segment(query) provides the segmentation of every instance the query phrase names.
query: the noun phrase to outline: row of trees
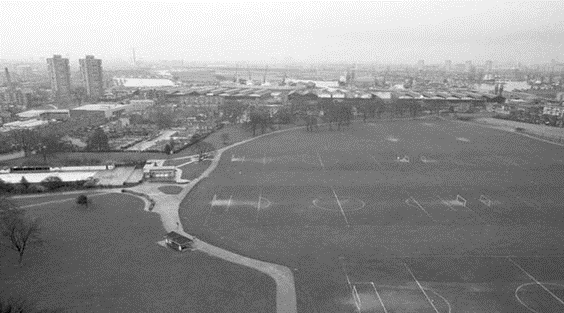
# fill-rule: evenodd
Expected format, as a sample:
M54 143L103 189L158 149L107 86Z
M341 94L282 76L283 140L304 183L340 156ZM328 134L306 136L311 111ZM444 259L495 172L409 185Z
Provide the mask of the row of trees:
M94 181L87 181L65 182L58 176L50 176L41 181L39 184L33 184L28 181L23 175L20 182L16 184L6 183L0 179L0 194L5 193L33 193L58 190L62 188L79 189L85 187L89 187L94 185Z

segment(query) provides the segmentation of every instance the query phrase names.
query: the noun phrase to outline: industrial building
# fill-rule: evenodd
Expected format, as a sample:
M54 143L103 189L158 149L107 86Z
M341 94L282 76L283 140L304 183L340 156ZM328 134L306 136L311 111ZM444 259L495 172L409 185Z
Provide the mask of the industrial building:
M121 116L127 109L129 105L107 104L90 104L79 107L71 109L69 113L71 118L78 118L86 116L102 118L108 119L117 118Z
M142 111L155 105L155 101L153 100L145 99L143 100L130 100L126 108L126 112L137 112Z
M32 119L51 120L65 120L69 118L69 110L61 109L56 109L52 110L30 110L15 114L20 121L24 121Z
M40 127L48 124L48 121L44 121L35 119L29 119L31 120L21 121L17 121L3 124L1 128L0 127L0 131L5 132L13 130L24 129L32 129Z

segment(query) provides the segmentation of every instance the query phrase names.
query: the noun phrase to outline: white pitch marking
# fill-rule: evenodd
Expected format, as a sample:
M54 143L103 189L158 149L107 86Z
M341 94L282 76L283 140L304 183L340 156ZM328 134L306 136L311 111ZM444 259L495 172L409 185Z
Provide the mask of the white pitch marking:
M343 216L348 227L349 226L350 226L347 218L343 209L340 201L333 187L331 187L331 191L332 190L335 197L339 206L341 213Z
M507 257L508 260L517 267L524 273L532 280L538 285L546 291L559 302L564 305L564 301L558 297L551 291L547 288L534 277L522 268L521 266L511 259L511 257Z
M410 269L406 263L404 263L405 266L407 270L415 281L419 288L423 293L428 301L434 309L436 313L440 313L433 303L432 301L427 294L424 289L421 285L419 281L417 280L415 276Z
M262 186L259 194L259 197L257 207L257 213L256 218L258 224L259 218L259 214L261 203L261 201L263 188Z
M207 222L209 217L211 214L212 207L213 207L216 200L216 195L215 193L211 202L210 201L210 206L208 212L208 214L207 214L205 219L204 226L207 226Z
M380 162L373 156L375 155L370 155L381 169L382 167L382 166Z
M226 212L227 213L231 205L232 201L232 196L234 195L230 195L230 197L228 201Z
M353 293L353 287L350 278L347 273L345 265L343 259L344 261L344 257L340 256L339 259L341 263L343 271L346 277L347 283L350 291ZM360 308L357 307L358 312L360 312ZM354 293L353 296L354 298Z
M423 207L419 204L417 200L415 200L411 195L410 198L405 201L408 206L412 206L409 204L409 200L412 200L425 214L435 222L437 222Z
M447 201L443 199L439 196L436 197L440 200L441 200L441 202L452 210L454 211L458 211L452 207L448 202L449 201Z
M316 152L320 163L324 171L325 171L325 167L323 162L319 154L319 152Z
M372 285L372 286L377 296L380 303L381 304L384 311L384 313L388 313L388 312L379 293L376 288L374 283L372 282L369 283Z
M452 312L452 308L450 302L444 297L435 291L429 288L427 289L432 292L443 300L446 304L448 308L448 312L446 313L450 313Z
M363 311L361 309L362 307L360 297L356 288L357 287L353 285L353 297L355 302L356 308L357 306L357 311L359 312Z

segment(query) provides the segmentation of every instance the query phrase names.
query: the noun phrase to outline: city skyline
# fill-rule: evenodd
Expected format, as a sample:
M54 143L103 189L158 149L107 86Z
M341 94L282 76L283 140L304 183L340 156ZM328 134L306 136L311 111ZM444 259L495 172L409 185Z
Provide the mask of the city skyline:
M213 62L285 63L344 63L416 64L418 60L425 60L425 64L442 64L446 59L461 64L471 59L475 65L490 60L502 63L509 62L529 64L547 63L553 59L563 62L562 42L564 34L564 2L522 2L454 3L417 2L373 2L335 3L331 2L247 3L235 2L210 4L165 2L117 3L59 2L15 3L7 2L2 5L6 18L0 21L0 59L6 60L45 57L58 53L71 60L77 60L85 55L94 55L111 63L118 60L131 63L133 47L139 61L174 60Z

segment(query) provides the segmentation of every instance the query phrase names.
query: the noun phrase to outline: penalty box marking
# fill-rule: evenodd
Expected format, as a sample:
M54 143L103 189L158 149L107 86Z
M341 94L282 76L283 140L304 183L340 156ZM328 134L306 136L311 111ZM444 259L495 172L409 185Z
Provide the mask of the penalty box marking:
M518 294L520 290L524 287L526 287L532 285L537 285L537 284L533 282L534 283L526 283L521 285L517 287L514 294L516 298L520 303L522 305L532 312L537 312L537 311L529 306L520 298ZM564 287L564 285L556 283L544 283L544 285L550 285L560 287Z
M217 199L215 195L211 202L210 201L211 206L226 206L228 211L231 207L240 206L250 206L259 209L265 209L271 206L272 202L268 199L260 195L258 201L247 201L233 200L233 196L232 194L228 200L222 199Z
M339 256L340 263L346 278L347 284L349 289L354 299L354 296L353 287L349 276L346 269L343 256ZM355 300L355 305L357 309L358 312L360 312L360 308L356 302L356 298Z
M507 257L508 262L509 261L518 268L526 275L538 285L551 295L556 300L563 305L564 305L564 301L557 296L545 286L541 283L533 276L530 274L517 263L510 258L512 257Z
M415 281L420 290L422 291L428 301L435 311L436 313L440 313L433 303L433 301L431 300L422 286L406 263L403 264L411 276Z
M414 206L409 203L410 200L414 202L418 208L422 210L433 222L437 222L421 205L421 204L410 195L408 194L409 198L404 202L409 206Z

